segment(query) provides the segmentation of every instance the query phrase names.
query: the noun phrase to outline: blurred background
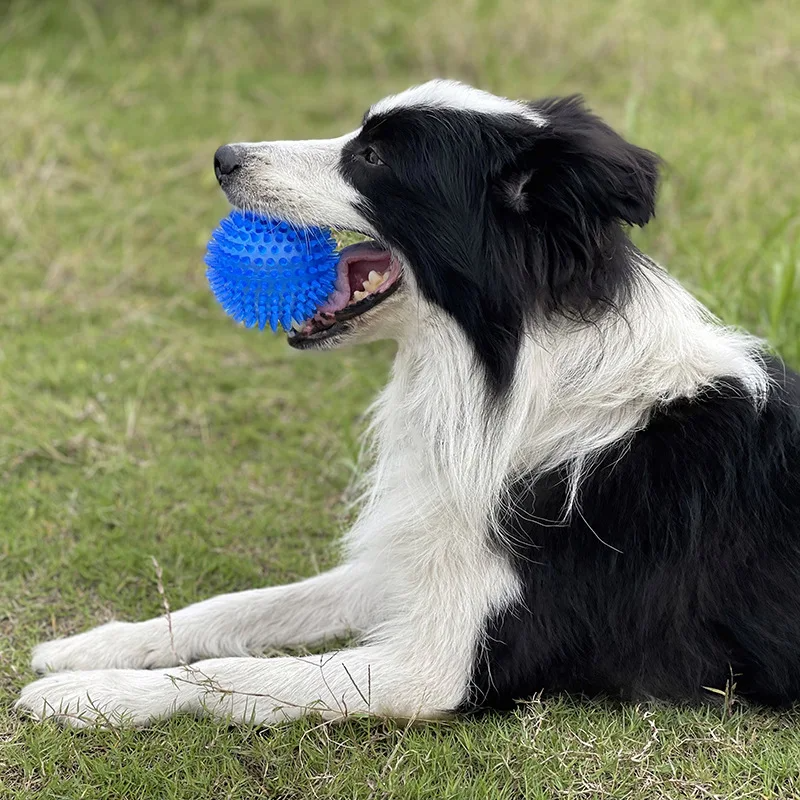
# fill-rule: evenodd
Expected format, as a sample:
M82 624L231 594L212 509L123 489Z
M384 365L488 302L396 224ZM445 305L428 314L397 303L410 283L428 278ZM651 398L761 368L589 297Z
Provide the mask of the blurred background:
M25 679L30 645L115 617L133 619L160 613L152 556L158 558L173 608L217 592L294 579L322 569L335 559L334 537L344 524L341 497L352 475L363 411L386 377L393 346L382 344L330 355L304 356L290 351L283 338L239 329L224 316L207 290L202 259L206 240L228 208L212 174L215 147L229 141L336 136L355 127L371 101L434 76L458 78L515 99L581 92L593 108L629 139L662 155L667 163L656 220L635 239L723 318L766 337L796 366L800 366L800 222L800 12L791 0L605 0L373 0L217 0L0 0L0 690L8 702ZM0 726L18 728L0 711ZM27 746L39 735L23 729Z

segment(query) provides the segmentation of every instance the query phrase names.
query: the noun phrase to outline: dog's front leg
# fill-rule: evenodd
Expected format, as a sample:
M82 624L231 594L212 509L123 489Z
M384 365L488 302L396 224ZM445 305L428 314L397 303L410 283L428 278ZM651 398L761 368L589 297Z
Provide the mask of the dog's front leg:
M203 714L238 723L267 725L317 712L327 719L341 718L353 713L406 718L436 718L453 710L464 696L469 675L462 658L443 659L443 652L420 653L379 644L314 656L299 657L210 659L190 666L151 671L133 670L107 670L53 674L25 687L17 706L40 718L51 718L72 726L129 724L140 725L178 713Z
M354 562L298 583L221 595L192 605L164 617L134 623L113 622L74 636L41 644L33 650L32 667L38 672L119 668L152 668L178 665L209 657L245 655L262 652L268 648L313 644L360 631L380 619L381 593L369 571Z
M206 714L243 723L270 724L316 711L329 719L359 713L409 718L433 718L454 710L465 699L486 619L507 605L516 593L516 582L504 559L474 539L452 537L424 550L425 559L418 558L419 542L408 538L394 551L395 584L389 616L373 630L368 645L320 655L270 658L217 658L200 661L190 666L149 671L124 669L57 673L24 687L18 706L40 717L51 717L68 724L141 724L176 713ZM427 539L438 543L430 531Z

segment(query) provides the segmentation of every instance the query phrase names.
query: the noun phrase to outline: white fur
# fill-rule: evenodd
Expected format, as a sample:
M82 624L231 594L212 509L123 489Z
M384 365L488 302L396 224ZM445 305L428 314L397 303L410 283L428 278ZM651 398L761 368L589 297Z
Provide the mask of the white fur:
M491 404L470 344L451 316L423 299L408 268L386 315L378 307L363 317L371 338L390 335L400 342L390 382L375 403L370 434L372 464L357 521L347 538L346 565L298 584L217 597L172 614L172 640L165 619L133 624L117 623L38 647L34 655L34 669L79 670L48 676L26 687L17 705L33 714L75 724L124 721L141 724L177 711L211 714L244 722L271 723L317 710L332 718L358 712L410 717L440 716L464 700L486 617L507 607L519 593L516 578L506 558L490 545L487 531L510 478L567 465L572 476L572 501L597 452L641 429L658 403L695 393L719 376L739 376L759 403L769 388L753 338L719 325L695 299L651 262L641 259L634 291L621 316L609 312L595 326L562 320L545 326L530 322L506 404ZM269 177L269 210L279 215L342 227L354 227L353 192L333 168L344 138L327 142L254 144L253 149ZM511 102L451 84L436 83L377 104L470 102L493 114ZM323 641L350 631L363 633L360 646L320 656L261 659L240 657L269 648ZM208 656L190 668L175 665Z
M361 632L374 623L380 612L380 588L359 564L346 565L298 583L221 595L192 605L166 616L136 623L112 622L84 633L38 645L33 651L32 668L38 672L125 667L147 669L185 664L206 657L260 654L271 648L313 645Z
M281 141L233 144L242 157L241 174L229 199L237 206L269 215L279 216L300 225L330 226L332 220L337 220L337 227L354 230L374 236L371 226L355 209L354 204L360 198L355 190L339 174L339 164L343 147L359 133L360 129L333 139L296 141Z
M236 618L260 591L225 596L201 603L173 616L176 647L170 649L165 619L137 624L153 634L153 644L159 648L157 663L179 662L181 653L237 652L268 640L273 646L319 639L321 634L342 633L347 627L333 606L316 607L319 600L341 598L344 609L356 602L356 616L371 617L368 644L350 650L300 658L222 658L200 661L187 668L146 671L105 667L142 666L143 649L153 650L142 637L108 626L51 644L37 654L40 664L56 664L58 669L100 670L58 673L26 686L17 705L39 717L52 717L69 725L143 723L178 712L206 713L236 721L268 724L315 711L331 719L356 712L403 717L438 717L454 708L464 697L483 619L512 599L515 587L508 565L489 549L481 530L452 530L453 520L432 512L430 518L408 517L401 526L393 514L381 519L370 510L360 529L368 547L347 566L306 583L305 610L294 587L262 591L261 600L271 594L273 599L241 623ZM407 510L415 499L402 484L387 488L387 508ZM322 598L310 585L325 586ZM350 582L357 572L369 580ZM376 550L382 555L378 562L370 561Z
M515 115L541 126L546 124L546 120L529 106L524 103L497 96L456 81L448 80L432 80L383 99L371 107L368 116L385 113L403 107L442 108L494 115Z

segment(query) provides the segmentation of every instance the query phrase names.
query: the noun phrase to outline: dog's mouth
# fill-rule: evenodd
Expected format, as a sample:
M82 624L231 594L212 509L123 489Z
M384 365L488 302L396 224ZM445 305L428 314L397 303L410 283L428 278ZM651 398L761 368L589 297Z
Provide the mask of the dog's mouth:
M401 266L389 250L374 241L368 241L351 245L341 250L337 267L337 278L334 291L327 301L312 318L294 327L287 335L290 345L301 348L320 342L344 331L348 322L372 309L389 297L399 286L401 279Z

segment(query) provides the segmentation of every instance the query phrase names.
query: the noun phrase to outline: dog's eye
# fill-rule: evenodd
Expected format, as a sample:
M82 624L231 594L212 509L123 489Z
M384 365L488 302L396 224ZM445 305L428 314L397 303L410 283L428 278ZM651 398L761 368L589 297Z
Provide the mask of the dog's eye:
M384 163L373 148L367 147L362 151L361 155L364 160L367 163L374 166L380 166L384 164Z

